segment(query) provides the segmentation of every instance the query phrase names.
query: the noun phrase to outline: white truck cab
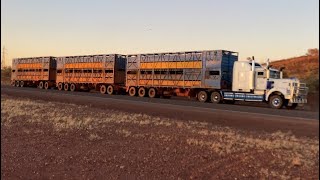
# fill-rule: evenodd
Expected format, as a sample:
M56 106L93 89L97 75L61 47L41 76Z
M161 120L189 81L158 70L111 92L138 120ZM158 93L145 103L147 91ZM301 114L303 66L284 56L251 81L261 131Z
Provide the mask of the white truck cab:
M289 109L295 109L299 103L307 103L307 97L308 89L305 83L301 83L298 79L294 78L283 78L282 68L281 70L274 69L269 67L269 63L264 67L254 61L254 57L252 61L238 61L234 62L232 88L232 92L222 92L224 99L229 100L259 101L269 102L270 107L278 109L282 108L284 106Z

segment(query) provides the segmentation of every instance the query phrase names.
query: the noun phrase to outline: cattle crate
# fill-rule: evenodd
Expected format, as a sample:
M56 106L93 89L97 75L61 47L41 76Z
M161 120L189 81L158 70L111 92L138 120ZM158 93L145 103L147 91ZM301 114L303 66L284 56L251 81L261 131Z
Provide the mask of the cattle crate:
M211 92L215 90L231 88L232 82L232 77L233 63L238 60L238 53L224 50L211 50L209 51L174 52L169 53L137 54L127 55L126 84L129 95L133 96L138 95L142 97L144 96L155 97L160 95L165 96L177 95L180 96L198 96L199 93L205 93L207 97Z
M51 57L41 57L21 58L17 58L13 59L12 63L12 67L11 84L14 86L22 87L27 86L36 86L36 87L48 89L55 86L56 76L56 59L57 58L49 56Z
M102 55L71 56L59 57L57 59L57 74L56 83L59 90L71 91L82 90L89 90L93 89L100 90L101 93L105 93L112 94L115 92L119 92L125 85L125 76L126 56L117 54L104 54Z

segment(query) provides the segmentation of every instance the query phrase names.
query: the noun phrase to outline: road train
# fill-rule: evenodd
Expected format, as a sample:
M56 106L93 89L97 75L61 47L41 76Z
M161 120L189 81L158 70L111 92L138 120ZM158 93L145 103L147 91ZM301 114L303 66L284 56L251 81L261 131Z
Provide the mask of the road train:
M202 51L138 54L120 55L122 54L107 54L76 56L48 57L14 58L12 64L12 69L11 84L18 87L31 86L37 87L41 89L48 89L53 88L66 91L92 90L93 89L99 91L103 94L114 94L124 92L131 96L135 96L155 98L160 97L182 96L195 97L201 102L205 102L210 101L214 103L233 103L236 101L257 101L269 103L270 107L278 109L285 107L289 109L294 109L299 104L307 103L307 99L308 89L305 83L301 83L298 79L290 78L286 79L282 77L282 70L271 69L268 64L264 67L255 62L254 58L249 61L238 61L238 53L226 50L208 50Z

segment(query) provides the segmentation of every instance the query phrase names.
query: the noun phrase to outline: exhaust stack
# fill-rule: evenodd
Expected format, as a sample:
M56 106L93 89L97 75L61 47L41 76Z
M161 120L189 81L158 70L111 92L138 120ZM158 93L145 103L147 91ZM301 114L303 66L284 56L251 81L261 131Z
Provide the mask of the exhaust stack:
M255 63L254 56L252 56L252 64L251 79L251 83L250 84L251 88L249 88L253 91L255 86L255 82L254 84L255 80Z
M254 56L252 56L252 70L254 73L255 69L255 63Z
M283 79L283 71L285 68L286 67L281 67L280 70L280 79Z

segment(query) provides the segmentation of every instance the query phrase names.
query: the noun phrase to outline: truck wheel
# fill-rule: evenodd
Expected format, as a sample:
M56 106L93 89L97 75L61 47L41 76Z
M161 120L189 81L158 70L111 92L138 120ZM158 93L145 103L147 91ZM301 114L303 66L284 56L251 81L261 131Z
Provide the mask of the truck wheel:
M60 92L63 88L63 84L62 83L58 83L58 90L60 90Z
M112 85L109 85L107 88L107 93L110 95L114 94L114 89Z
M42 81L40 82L38 87L41 89L43 89L44 85Z
M140 87L138 91L139 98L140 97L145 97L146 95L146 89L144 87Z
M208 96L206 91L200 91L197 96L199 101L202 102L206 102L208 100Z
M216 92L212 92L211 95L211 102L214 103L218 104L222 102L222 97L220 93L215 91Z
M106 86L105 85L101 85L100 88L100 92L101 94L105 94L107 90Z
M136 94L136 88L134 87L130 87L129 90L129 95L131 96L135 96Z
M157 92L156 92L155 88L150 88L148 92L149 97L151 98L155 98L157 96Z
M15 86L18 87L19 87L19 81L15 81Z
M20 87L24 87L24 81L20 81Z
M69 85L70 84L66 83L64 85L64 90L67 91L69 90Z
M284 101L282 97L278 95L272 95L269 100L269 104L271 108L277 109L281 109L283 107Z
M76 91L76 85L72 83L70 86L70 91L72 91L72 92Z
M44 87L46 90L49 89L49 83L47 82L45 82Z
M290 106L286 105L286 109L292 110L296 108L298 105L297 103L294 103Z

